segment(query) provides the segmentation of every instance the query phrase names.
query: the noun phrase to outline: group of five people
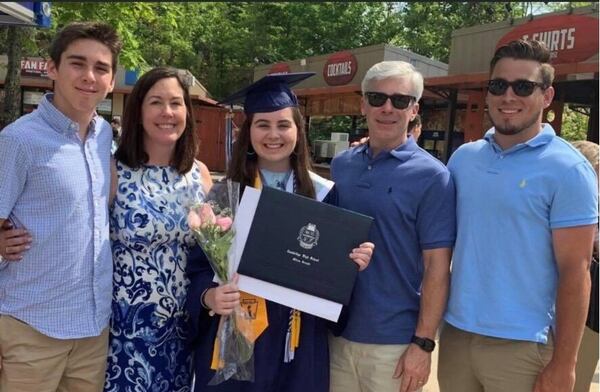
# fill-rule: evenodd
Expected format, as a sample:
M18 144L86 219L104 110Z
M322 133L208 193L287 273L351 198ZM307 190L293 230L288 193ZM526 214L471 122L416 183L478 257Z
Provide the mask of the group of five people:
M342 153L331 162L332 182L311 173L304 123L288 77L269 76L242 91L246 118L235 143L227 177L245 186L268 186L306 196L375 217L368 241L350 251L348 262L355 262L360 271L350 302L337 325L266 300L266 325L255 341L255 382L231 380L209 388L213 348L219 315L229 314L248 294L239 291L235 281L217 285L204 255L195 245L185 218L190 200L204 201L213 186L207 167L195 159L198 145L188 90L175 70L157 67L140 77L127 101L120 143L111 162L111 126L96 114L95 107L113 88L120 42L113 28L101 23L73 23L59 31L50 49L49 77L54 80L54 93L46 95L34 113L24 116L0 132L0 278L0 391L192 391L280 391L419 391L428 380L437 330L445 318L440 339L439 379L441 391L571 391L578 346L583 331L590 288L588 269L598 217L596 175L586 159L541 121L554 95L548 49L536 42L514 41L498 49L491 64L487 103L493 127L482 140L459 147L446 167L418 146L406 130L418 114L423 87L423 76L405 61L383 61L368 70L362 84L361 110L369 128L369 141ZM286 339L293 317L301 318L299 344L291 358Z

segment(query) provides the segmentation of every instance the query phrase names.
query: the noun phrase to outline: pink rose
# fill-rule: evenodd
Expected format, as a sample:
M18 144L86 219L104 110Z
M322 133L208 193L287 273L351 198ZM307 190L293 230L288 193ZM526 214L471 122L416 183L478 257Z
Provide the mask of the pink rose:
M188 225L191 229L196 229L200 228L202 221L200 217L200 216L196 210L192 209L193 210L190 210L187 217Z
M216 223L220 228L223 232L229 230L232 225L232 220L230 217L224 216L218 216L220 217L216 218Z
M205 203L201 205L200 209L201 227L206 227L211 224L215 224L216 222L216 218L214 213L210 204L206 203Z

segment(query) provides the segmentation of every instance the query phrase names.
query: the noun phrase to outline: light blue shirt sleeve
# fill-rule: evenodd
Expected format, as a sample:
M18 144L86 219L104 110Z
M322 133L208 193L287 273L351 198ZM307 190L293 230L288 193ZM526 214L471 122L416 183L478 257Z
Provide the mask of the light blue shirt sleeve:
M0 134L0 219L5 219L9 216L24 188L26 181L26 177L29 164L27 155L23 150L23 145L10 135Z
M550 210L550 225L552 229L571 227L594 224L598 222L598 193L596 176L594 171L588 162L584 161L575 165L561 178L561 182L553 198Z
M0 219L7 219L14 207L25 185L28 163L28 159L20 143L5 131L0 136ZM0 271L8 265L7 261L2 260L0 263Z

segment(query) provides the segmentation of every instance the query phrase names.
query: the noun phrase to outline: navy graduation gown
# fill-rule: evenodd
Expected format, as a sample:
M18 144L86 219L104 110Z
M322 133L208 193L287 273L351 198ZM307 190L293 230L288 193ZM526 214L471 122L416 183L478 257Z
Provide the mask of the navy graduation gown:
M206 257L200 248L196 246L189 258L187 271L190 282L187 304L191 322L190 343L194 350L195 392L327 392L329 388L329 361L327 321L309 314L301 313L300 344L295 353L295 359L289 363L283 363L286 336L291 308L266 300L269 325L255 343L254 352L255 382L229 380L216 386L207 385L215 373L210 367L214 342L219 321L219 316L210 317L200 303L200 297L205 288L217 286L212 281L213 273Z

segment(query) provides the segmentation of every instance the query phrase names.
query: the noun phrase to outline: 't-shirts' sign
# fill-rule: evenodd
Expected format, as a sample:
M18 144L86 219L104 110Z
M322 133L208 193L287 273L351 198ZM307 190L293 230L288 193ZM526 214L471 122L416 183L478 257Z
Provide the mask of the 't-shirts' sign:
M356 58L351 52L339 52L330 56L324 66L323 71L323 78L328 85L334 86L347 84L352 81L357 71L358 65Z
M286 63L277 63L279 64L274 64L270 69L268 73L269 74L285 74L290 73L291 70L289 65Z
M26 58L21 60L21 76L32 77L47 77L47 60L40 58Z
M551 52L552 64L580 62L598 54L599 38L599 19L594 17L578 15L559 15L539 18L518 26L501 38L498 42L497 47L516 39L535 40L544 42Z

